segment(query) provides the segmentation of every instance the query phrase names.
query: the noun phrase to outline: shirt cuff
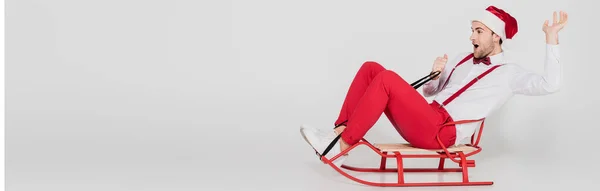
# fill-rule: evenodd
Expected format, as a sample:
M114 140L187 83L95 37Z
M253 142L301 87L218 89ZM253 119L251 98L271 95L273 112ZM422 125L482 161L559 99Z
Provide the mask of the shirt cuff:
M560 48L559 44L546 44L547 52L547 53L549 57L555 59L557 63L559 59L560 61Z

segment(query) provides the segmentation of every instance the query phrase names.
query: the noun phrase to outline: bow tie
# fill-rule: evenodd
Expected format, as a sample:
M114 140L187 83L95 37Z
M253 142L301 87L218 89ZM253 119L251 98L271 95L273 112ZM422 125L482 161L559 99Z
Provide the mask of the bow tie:
M488 57L484 57L486 58L474 58L473 61L474 64L485 63L483 64L490 65L491 63L490 58Z

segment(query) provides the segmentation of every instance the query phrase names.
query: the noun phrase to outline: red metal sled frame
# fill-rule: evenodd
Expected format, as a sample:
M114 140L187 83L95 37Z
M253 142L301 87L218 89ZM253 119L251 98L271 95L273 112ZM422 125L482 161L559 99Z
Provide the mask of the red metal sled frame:
M466 145L476 148L476 150L465 154L463 151L449 152L446 147L445 148L437 136L438 141L443 149L441 152L433 152L436 154L403 154L399 152L393 152L393 154L389 154L381 150L370 143L364 138L360 141L337 155L329 159L324 156L320 159L325 163L329 165L341 174L350 179L363 184L372 186L391 187L425 186L465 186L488 185L492 185L494 181L470 181L468 175L468 167L475 167L475 161L467 159L469 157L479 153L482 149L478 145L484 125L482 119L478 120L471 120L459 121L451 124L467 123L477 121L482 121L476 141L474 142L475 133L471 138L471 144ZM398 175L398 179L397 183L388 183L372 182L363 180L350 175L331 163L341 156L346 154L351 150L361 145L364 145L370 148L381 156L380 168L362 168L343 165L340 167L350 170L360 172L396 172ZM408 172L462 172L462 182L405 182L404 176ZM404 168L402 160L407 158L439 158L440 160L437 168ZM386 168L386 158L395 158L397 162L397 168ZM445 168L444 165L447 158L458 164L460 168Z

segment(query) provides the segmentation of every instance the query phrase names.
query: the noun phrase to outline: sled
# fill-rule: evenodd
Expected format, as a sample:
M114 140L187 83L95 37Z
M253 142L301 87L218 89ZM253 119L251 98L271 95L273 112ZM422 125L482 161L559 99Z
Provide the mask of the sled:
M468 158L479 153L482 149L479 145L479 143L484 125L484 118L475 120L462 120L449 123L442 125L445 126L455 124L459 124L477 122L482 122L477 131L471 137L470 143L450 147L446 148L442 143L438 135L436 138L442 149L437 150L416 148L407 143L386 143L372 144L363 138L358 143L351 146L332 158L325 158L326 154L339 138L341 134L332 142L322 155L317 153L323 163L327 164L346 177L359 183L371 186L394 187L425 186L469 186L492 185L494 181L473 181L469 180L468 168L475 168L475 160ZM363 168L344 165L339 168L332 162L359 146L366 146L375 152L381 159L379 168ZM444 173L449 172L462 173L462 181L446 182L406 182L404 178L406 173L411 172L433 172ZM342 168L352 171L361 172L366 172L397 173L397 182L372 182L357 178L345 172ZM425 168L407 168L403 166L404 159L411 158L430 158L439 159L439 163L437 167ZM439 72L433 72L410 85L416 89L441 73ZM388 158L396 159L396 168L387 168L386 163ZM458 168L445 168L446 159L458 164ZM427 80L419 84L419 82L427 78ZM337 127L345 123L340 123Z
M329 165L341 174L350 179L359 183L372 186L392 187L415 186L465 186L488 185L492 185L494 181L470 181L468 175L468 167L475 167L475 160L471 160L470 157L480 152L483 149L478 145L483 127L483 123L481 124L478 137L473 141L475 136L472 136L471 143L436 150L424 149L413 147L409 144L405 143L400 143L372 144L363 138L362 140L335 156L329 159L321 155L321 161ZM347 173L333 164L335 160L358 146L366 146L372 150L381 157L379 168L363 168L346 165L342 165L341 167L348 170L360 172L368 172L397 173L398 178L397 182L392 183L374 182L363 180L355 177ZM462 181L448 182L406 182L404 179L405 173L411 172L458 172L462 173ZM437 167L427 168L407 168L403 166L404 159L411 158L435 158L439 159L439 163ZM446 158L458 164L459 168L446 168L445 164ZM396 160L396 168L387 168L386 163L388 158L392 158ZM442 145L438 136L438 142Z

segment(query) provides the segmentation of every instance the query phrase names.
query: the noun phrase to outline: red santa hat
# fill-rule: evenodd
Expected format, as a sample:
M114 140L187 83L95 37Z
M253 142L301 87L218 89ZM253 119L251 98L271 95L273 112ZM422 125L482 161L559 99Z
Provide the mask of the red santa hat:
M517 32L518 31L518 27L516 19L506 12L505 11L494 6L488 6L485 10L479 17L472 20L473 21L478 21L482 23L492 30L495 33L500 36L503 41L506 41L506 39L512 39Z

